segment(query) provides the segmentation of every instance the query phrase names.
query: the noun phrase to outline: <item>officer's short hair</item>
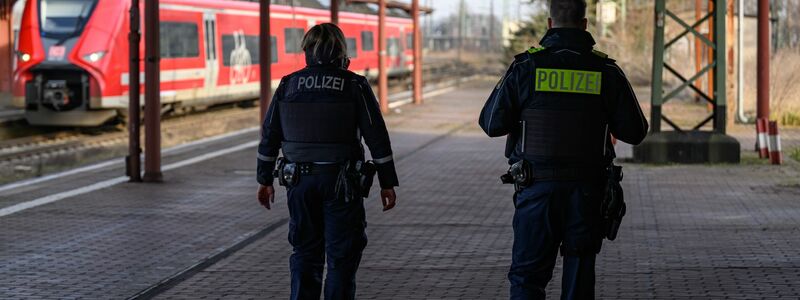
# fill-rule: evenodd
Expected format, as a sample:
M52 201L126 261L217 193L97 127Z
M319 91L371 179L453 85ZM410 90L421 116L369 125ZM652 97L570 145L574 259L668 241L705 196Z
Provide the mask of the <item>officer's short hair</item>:
M303 50L317 58L325 57L333 59L341 59L346 57L347 53L347 48L344 34L338 26L332 23L323 23L314 26L306 33L302 41L302 46Z
M550 17L554 23L563 26L579 26L582 24L582 20L586 17L586 13L587 5L585 0L550 0Z

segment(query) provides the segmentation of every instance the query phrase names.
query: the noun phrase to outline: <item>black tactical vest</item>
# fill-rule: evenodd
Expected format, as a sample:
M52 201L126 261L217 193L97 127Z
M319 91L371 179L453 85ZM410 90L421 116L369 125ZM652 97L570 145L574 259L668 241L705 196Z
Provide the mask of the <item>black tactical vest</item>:
M357 118L355 100L358 87L353 84L350 73L342 69L319 66L304 69L284 79L285 93L277 105L283 134L282 150L284 155L290 162L341 162L360 158L363 153L357 128Z
M521 112L521 131L519 145L524 158L531 161L548 161L553 165L572 166L594 166L602 162L607 150L608 127L603 94L603 71L606 63L606 59L591 52L583 53L569 49L533 49L527 53L534 67L529 77L533 82L531 93Z

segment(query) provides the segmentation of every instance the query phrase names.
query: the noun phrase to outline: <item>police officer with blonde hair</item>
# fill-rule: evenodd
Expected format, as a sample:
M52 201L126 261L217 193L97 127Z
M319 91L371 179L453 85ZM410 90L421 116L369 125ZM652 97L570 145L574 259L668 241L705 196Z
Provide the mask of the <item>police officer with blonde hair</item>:
M398 184L389 136L376 99L368 83L367 79L347 70L349 63L344 34L335 24L327 23L314 26L306 34L302 42L307 64L305 68L283 78L275 93L262 127L262 136L258 151L257 179L259 183L258 201L269 210L274 203L274 176L287 190L287 204L290 212L289 241L294 250L290 258L291 280L291 299L319 299L323 284L323 270L327 259L327 273L324 286L324 299L351 299L355 298L356 274L367 239L365 233L366 222L363 200L368 195L373 177L377 173L384 212L395 207L396 196L394 189ZM370 149L372 161L365 161L362 139ZM284 157L278 158L280 149Z
M481 113L479 124L490 137L508 136L505 154L512 166L503 180L517 187L514 199L515 213L513 220L514 238L511 267L508 273L511 299L545 299L545 287L551 279L558 252L564 257L562 284L562 299L594 299L595 257L600 250L603 238L614 239L619 224L620 212L624 214L624 205L613 206L616 216L606 218L607 203L618 203L622 200L605 201L621 195L619 168L612 165L615 155L610 136L631 144L639 144L647 133L648 125L629 82L615 61L593 48L595 41L587 31L586 4L585 0L551 0L550 7L549 29L541 41L541 48L533 48L518 55L487 101Z

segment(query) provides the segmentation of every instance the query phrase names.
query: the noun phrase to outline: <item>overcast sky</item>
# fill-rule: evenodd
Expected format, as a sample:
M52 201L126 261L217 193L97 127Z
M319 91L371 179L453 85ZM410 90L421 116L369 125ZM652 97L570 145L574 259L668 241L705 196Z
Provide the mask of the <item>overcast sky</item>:
M499 18L503 16L504 12L508 14L508 18L512 19L516 19L519 12L523 18L530 14L530 7L527 5L519 5L520 0L465 0L469 11L473 13L484 13L488 14L490 11L491 3L494 2L495 9L494 13ZM434 18L439 18L458 13L458 7L461 0L420 0L421 5L427 6L431 6L435 9ZM502 9L504 4L506 5L506 10ZM522 9L517 9L522 6Z
M499 18L503 17L504 12L508 14L508 19L516 20L519 16L526 20L526 16L530 15L531 9L530 5L520 5L520 2L529 2L532 0L465 0L468 11L472 13L482 13L489 14L491 5L493 2L495 7L495 15ZM446 17L452 14L457 14L460 0L420 0L420 5L434 8L434 12L433 17L437 19ZM317 0L324 4L329 6L330 0ZM399 0L410 4L412 0ZM506 4L506 10L502 8ZM522 7L522 9L517 8Z

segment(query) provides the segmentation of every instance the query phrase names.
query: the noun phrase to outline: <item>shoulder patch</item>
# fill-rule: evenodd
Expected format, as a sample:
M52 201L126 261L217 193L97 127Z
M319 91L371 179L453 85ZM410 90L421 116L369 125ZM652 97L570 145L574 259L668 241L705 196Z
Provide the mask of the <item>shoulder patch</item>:
M545 49L544 47L532 47L528 50L526 51L531 54L532 54L536 53Z
M594 49L592 49L592 53L602 58L607 59L609 58L607 54L598 50Z

